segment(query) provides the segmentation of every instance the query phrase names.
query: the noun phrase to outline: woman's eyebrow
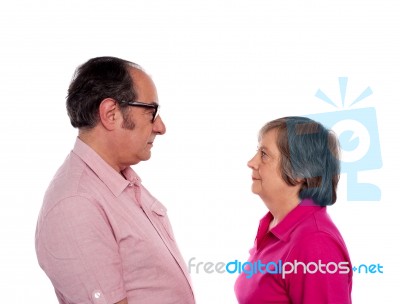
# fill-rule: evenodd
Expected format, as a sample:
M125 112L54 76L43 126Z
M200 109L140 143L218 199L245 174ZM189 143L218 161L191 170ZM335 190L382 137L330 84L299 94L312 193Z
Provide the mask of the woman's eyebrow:
M266 150L267 152L271 152L270 151L267 147L262 145L263 146L258 146L258 149L261 150Z

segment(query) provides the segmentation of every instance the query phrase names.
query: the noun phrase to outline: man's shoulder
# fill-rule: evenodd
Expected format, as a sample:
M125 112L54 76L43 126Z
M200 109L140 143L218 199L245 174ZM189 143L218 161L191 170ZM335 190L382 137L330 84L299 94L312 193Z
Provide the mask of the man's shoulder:
M95 179L95 176L90 169L78 156L71 152L67 157L64 162L59 168L50 183L44 196L43 205L50 208L59 202L69 197L78 196L87 194L87 191L84 191L84 188L91 184L90 181Z

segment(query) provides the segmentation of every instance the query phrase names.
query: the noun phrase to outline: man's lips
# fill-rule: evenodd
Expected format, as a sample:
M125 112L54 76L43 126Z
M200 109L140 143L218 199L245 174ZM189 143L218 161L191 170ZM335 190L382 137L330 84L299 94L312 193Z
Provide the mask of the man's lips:
M252 180L255 181L256 180L260 180L260 178L257 178L252 176Z

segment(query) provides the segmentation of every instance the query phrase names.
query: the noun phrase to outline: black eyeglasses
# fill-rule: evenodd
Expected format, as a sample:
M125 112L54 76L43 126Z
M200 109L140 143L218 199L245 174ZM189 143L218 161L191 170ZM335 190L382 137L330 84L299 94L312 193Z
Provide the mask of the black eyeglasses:
M121 103L126 104L130 106L133 106L146 108L150 108L154 109L153 113L151 114L153 115L152 118L151 122L154 123L159 114L159 111L160 105L156 103L145 103L137 101L121 101Z

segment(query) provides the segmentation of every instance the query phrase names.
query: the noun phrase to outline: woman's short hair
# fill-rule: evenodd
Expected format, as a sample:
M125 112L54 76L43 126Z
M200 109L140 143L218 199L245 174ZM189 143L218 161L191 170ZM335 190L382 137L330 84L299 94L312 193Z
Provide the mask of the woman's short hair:
M66 102L67 112L73 127L87 129L93 128L97 123L99 119L99 106L102 101L107 98L112 98L119 102L123 100L136 101L137 95L132 78L129 72L129 68L137 68L141 69L137 64L115 57L97 57L89 60L77 68L68 90L68 94ZM127 107L119 103L123 116Z
M332 131L327 129L320 123L305 117L292 116L280 118L269 122L262 127L259 133L259 141L266 132L275 129L277 130L277 145L281 155L280 164L280 168L283 180L289 185L296 185L300 183L302 184L299 194L300 199L309 198L321 206L331 205L335 203L337 198L336 191L340 173L340 162L339 157L340 149L338 140L336 136Z

